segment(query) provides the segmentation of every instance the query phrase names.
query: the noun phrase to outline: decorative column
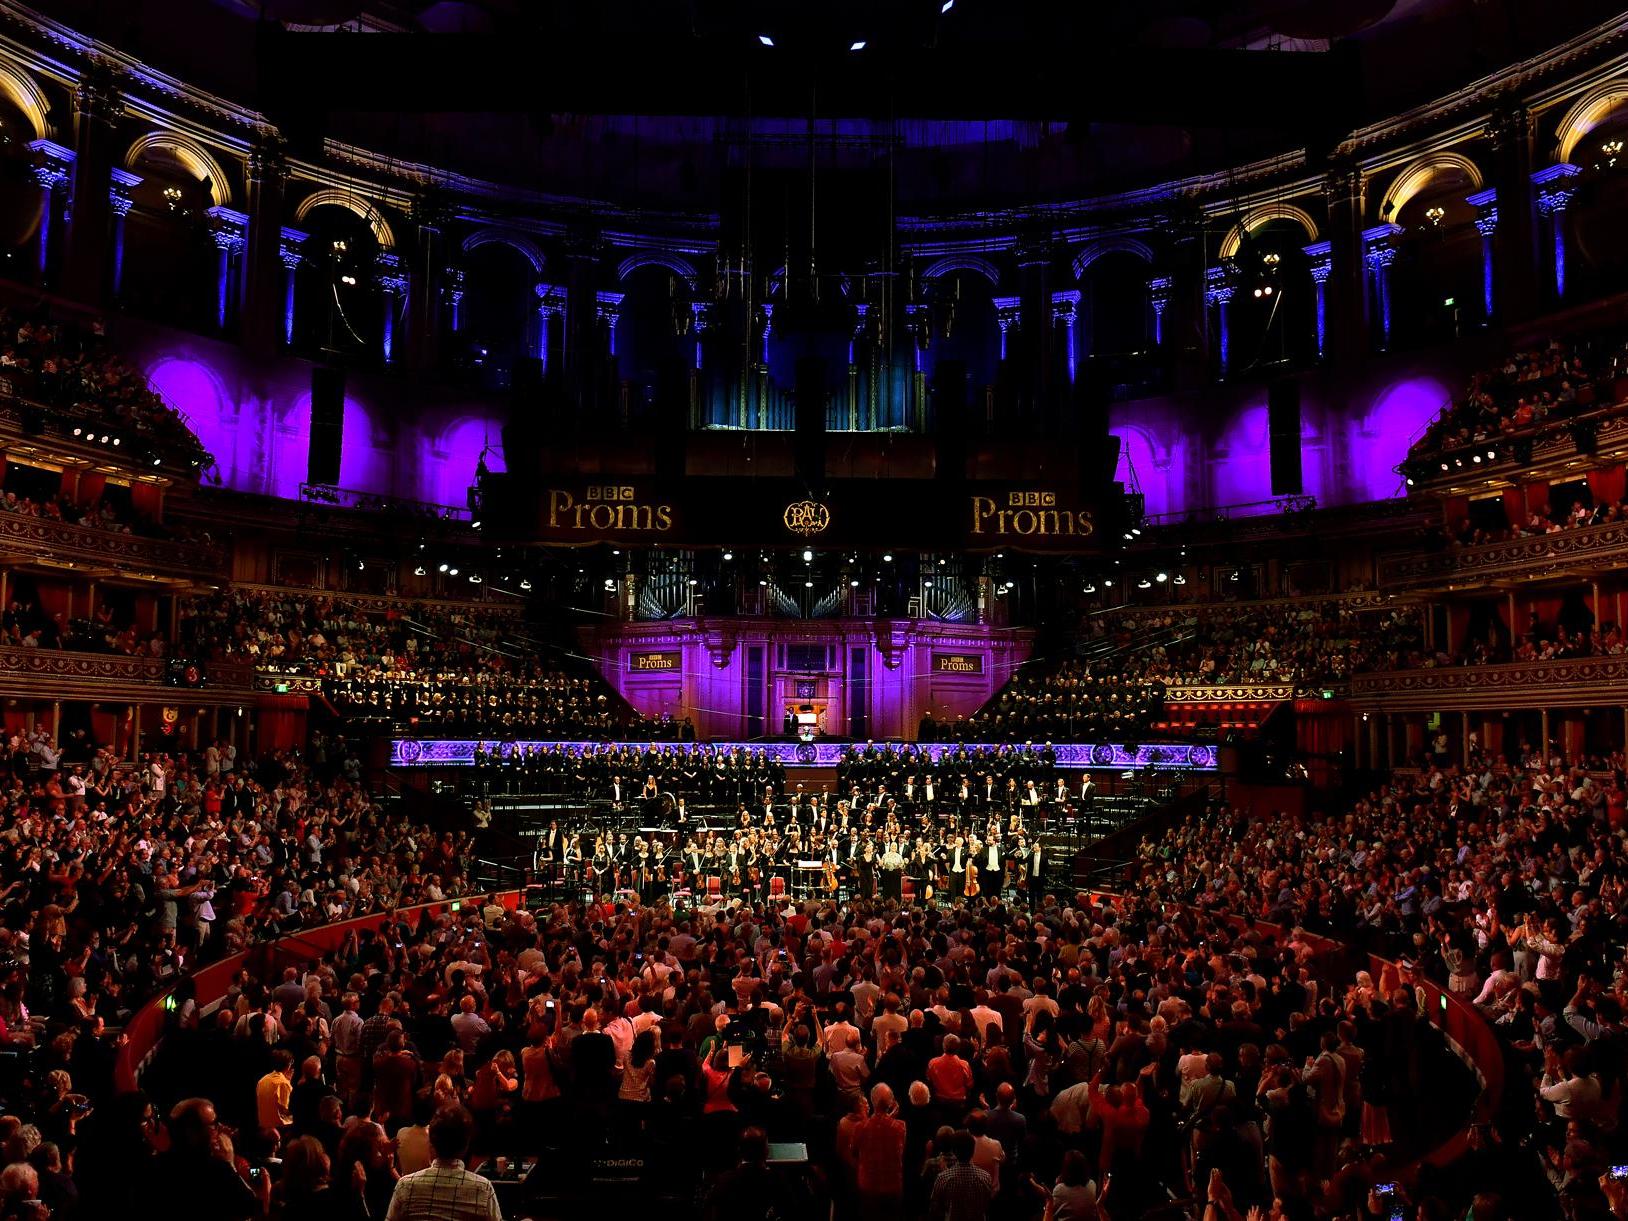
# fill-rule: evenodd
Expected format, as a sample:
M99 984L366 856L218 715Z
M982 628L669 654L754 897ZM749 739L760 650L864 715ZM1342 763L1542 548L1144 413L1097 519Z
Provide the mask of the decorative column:
M283 202L288 170L281 141L274 136L264 136L257 140L249 155L246 176L247 238L239 297L242 339L247 347L258 354L269 355L279 350L279 336L285 344L289 333L289 270L284 254Z
M281 227L278 254L283 276L282 338L285 345L292 345L296 318L296 307L297 271L304 259L304 250L309 234L290 227Z
M704 366L704 336L709 327L712 305L710 301L692 301L690 305L692 320L692 332L694 336L694 355L693 370L700 371ZM850 365L852 362L852 347L850 343Z
M1236 291L1236 266L1229 260L1207 267L1205 275L1205 304L1216 313L1216 343L1217 375L1220 380L1226 380L1230 370L1230 304Z
M1531 180L1537 190L1536 205L1539 213L1551 229L1553 286L1556 300L1561 302L1565 297L1566 253L1565 212L1577 189L1576 177L1581 173L1580 167L1569 163L1559 163L1532 173Z
M1309 269L1314 288L1315 332L1318 359L1322 359L1326 356L1327 336L1327 286L1332 270L1332 243L1328 239L1303 246L1303 250L1309 261Z
M565 313L566 290L562 287L539 282L533 289L538 298L534 355L539 360L542 373L546 375L550 356L551 340L551 321L554 316Z
M121 296L125 241L126 219L133 205L132 190L143 180L140 175L115 167L110 171L109 204L111 215L112 248L111 255L111 291L113 299L117 300Z
M1391 223L1386 223L1362 231L1365 264L1371 278L1371 292L1380 332L1379 348L1382 352L1390 347L1392 317L1390 294L1390 269L1396 258L1395 240L1402 232L1401 226Z
M45 284L49 281L50 241L56 210L56 192L68 183L75 156L74 151L47 139L37 139L28 145L34 159L31 172L40 192L41 214L36 234L36 267L39 284Z
M1056 291L1052 295L1052 322L1054 327L1060 325L1064 330L1063 342L1068 380L1071 385L1075 383L1077 371L1077 321L1081 297L1080 289Z
M1327 350L1332 364L1345 369L1363 360L1368 352L1368 314L1365 289L1366 275L1362 229L1366 183L1360 167L1344 166L1330 173L1325 181L1330 249L1330 273L1327 283Z
M1020 235L1015 251L1018 274L1018 287L1023 303L1023 323L1020 329L1020 347L1022 358L1016 383L1022 390L1021 410L1027 414L1030 431L1046 436L1054 431L1055 409L1051 388L1054 372L1052 365L1053 310L1050 275L1053 253L1050 233Z
M1009 358L1009 332L1015 328L1021 329L1021 298L1016 296L994 297L993 301L996 311L996 319L1000 334L1000 345L999 358L1003 362Z
M607 334L607 353L613 360L616 356L616 333L622 304L625 294L621 292L602 290L596 294L596 319L605 325Z
M73 105L73 158L70 215L65 232L62 290L67 295L93 305L100 305L110 279L108 255L112 214L108 188L115 163L114 138L116 125L124 110L117 73L99 60L91 64L75 90Z
M375 261L376 281L381 291L381 352L384 363L388 365L394 362L394 341L396 317L406 297L409 281L400 255L391 249L378 252Z
M772 330L773 314L777 303L765 301L762 306L764 320L760 338L761 342L760 362L766 369L769 359L769 341Z
M249 217L245 213L222 206L215 206L206 211L211 220L211 238L217 250L216 299L216 327L225 331L231 316L232 285L235 259L244 250Z
M870 305L865 302L855 303L855 318L848 345L848 426L850 431L859 431L861 424L860 370L857 358L859 345L864 339L869 323Z
M1490 321L1494 313L1495 299L1495 240L1499 218L1496 187L1490 187L1467 196L1465 201L1478 211L1474 224L1482 240L1482 299L1484 320Z
M1534 164L1535 126L1533 116L1526 107L1518 104L1496 110L1483 132L1493 151L1490 180L1498 193L1498 223L1494 232L1495 249L1496 307L1503 322L1529 317L1538 307L1538 286L1537 219L1534 214L1532 180Z
M917 432L924 432L926 427L927 390L923 356L927 344L930 327L928 305L918 302L905 304L905 329L911 340L912 362L911 391L913 425Z
M461 330L461 303L465 293L465 272L461 267L449 265L445 270L445 280L449 305L449 326L451 333L458 334Z
M1163 346L1165 334L1164 319L1170 305L1173 291L1173 277L1168 275L1151 277L1147 283L1149 301L1153 317L1153 345L1156 349Z

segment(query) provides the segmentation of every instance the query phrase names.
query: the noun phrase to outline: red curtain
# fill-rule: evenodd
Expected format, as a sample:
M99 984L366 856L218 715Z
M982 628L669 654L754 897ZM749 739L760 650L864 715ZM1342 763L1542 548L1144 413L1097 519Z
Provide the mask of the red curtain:
M1299 751L1308 756L1307 769L1312 783L1319 786L1338 782L1337 765L1334 757L1349 748L1352 732L1352 711L1346 702L1315 699L1297 699L1294 704L1297 744Z
M131 497L134 508L140 513L154 520L161 520L163 490L159 486L142 483L132 483L131 488Z
M1628 471L1621 463L1601 469L1591 470L1587 476L1588 487L1596 505L1622 501L1628 488Z
M1443 499L1444 522L1449 530L1453 530L1469 516L1469 497L1448 497Z
M304 746L307 734L309 697L289 695L264 695L257 698L257 716L258 734L256 745L258 751L284 750Z
M68 616L71 598L71 588L62 584L41 582L36 588L40 607L49 616L54 617L58 615Z
M1503 499L1506 515L1511 526L1518 527L1524 524L1528 516L1525 498L1521 488L1513 488L1503 491Z
M1527 505L1533 509L1549 505L1549 483L1545 481L1530 484L1525 487Z
M101 498L106 485L106 475L95 472L83 472L79 474L77 494L74 499L75 503L82 506L92 504Z

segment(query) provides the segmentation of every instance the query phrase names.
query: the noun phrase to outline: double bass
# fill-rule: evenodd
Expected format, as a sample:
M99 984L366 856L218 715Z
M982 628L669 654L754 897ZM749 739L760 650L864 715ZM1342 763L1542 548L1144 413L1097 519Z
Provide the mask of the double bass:
M971 899L978 897L980 893L979 878L977 867L973 862L969 861L965 868L965 883L964 898Z
M834 894L838 891L838 881L836 865L828 859L823 865L823 886L827 893Z

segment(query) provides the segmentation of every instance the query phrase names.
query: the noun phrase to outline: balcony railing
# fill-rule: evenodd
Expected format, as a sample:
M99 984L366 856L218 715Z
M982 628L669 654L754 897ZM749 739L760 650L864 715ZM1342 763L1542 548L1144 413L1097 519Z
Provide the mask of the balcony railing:
M1357 708L1380 710L1513 709L1628 705L1628 654L1481 665L1411 669L1358 675L1351 680L1350 700Z
M1516 576L1526 578L1608 567L1628 561L1628 522L1616 522L1457 548L1437 552L1404 554L1380 560L1380 585L1386 589L1419 588Z
M226 571L226 557L223 548L210 544L152 538L87 527L28 515L0 512L0 552L18 549L44 557L94 565L116 565L122 568L221 577Z
M253 689L253 668L237 663L207 663L203 668L203 684L197 687L169 685L167 660L49 648L0 646L0 695L36 699L152 700L161 696L188 704L234 702L246 697Z

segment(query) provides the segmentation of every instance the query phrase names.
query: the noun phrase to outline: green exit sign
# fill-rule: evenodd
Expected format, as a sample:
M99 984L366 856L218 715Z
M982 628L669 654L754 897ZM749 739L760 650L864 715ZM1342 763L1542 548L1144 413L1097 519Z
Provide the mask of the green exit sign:
M289 690L289 684L286 682L277 682L275 685L275 689L276 693L287 693Z

